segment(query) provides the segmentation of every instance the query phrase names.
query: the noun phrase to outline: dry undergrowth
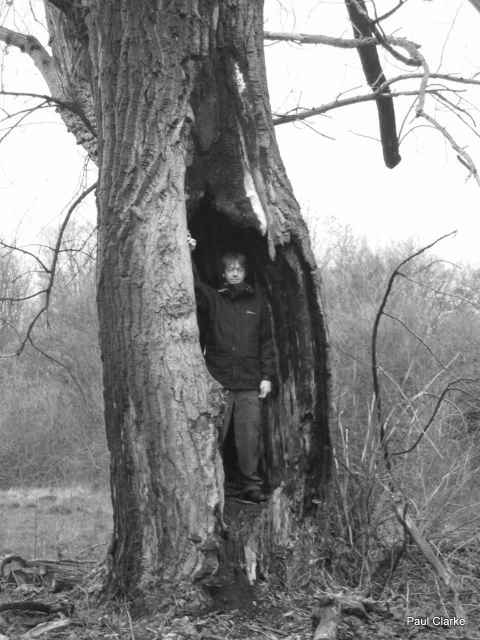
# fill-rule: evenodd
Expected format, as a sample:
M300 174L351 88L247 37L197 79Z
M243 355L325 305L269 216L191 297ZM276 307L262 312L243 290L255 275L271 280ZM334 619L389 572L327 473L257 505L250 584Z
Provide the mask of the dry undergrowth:
M312 581L301 590L272 589L264 583L257 587L257 600L245 611L206 611L196 615L186 614L174 599L161 601L147 613L137 618L134 606L130 607L123 603L100 605L84 586L66 594L34 594L26 597L68 601L75 603L75 610L69 626L62 630L49 632L45 637L56 640L250 640L306 640L312 637L312 616L316 604L325 593L326 585L315 581L312 575ZM480 551L469 550L464 553L463 599L468 617L466 627L457 628L425 626L417 627L406 624L407 616L449 616L452 605L421 558L415 556L415 550L410 550L384 600L365 616L343 614L338 629L338 640L361 640L399 638L427 638L434 640L457 638L476 640L480 639L480 598L478 590L480 579L477 568L480 564ZM16 640L26 627L18 620L10 618L9 627L0 628L0 633L6 633L9 639ZM3 589L1 599L26 596ZM351 597L357 595L353 589L346 593Z
M286 561L284 580L258 583L256 590L256 600L245 610L222 611L216 610L188 613L179 595L174 593L170 599L152 598L147 611L138 616L135 604L119 603L100 604L97 596L101 575L95 570L84 584L72 591L54 594L43 588L19 588L5 581L0 584L0 603L35 600L50 603L73 605L74 611L67 626L40 636L50 640L306 640L313 637L316 605L327 595L361 600L366 596L354 587L355 562L344 553L341 575L336 571L340 565L330 562L338 552L338 538L319 538L309 529L294 542L292 555ZM407 617L452 616L453 606L449 596L415 548L408 545L392 580L373 607L364 615L342 611L337 636L339 640L426 638L447 640L451 638L480 639L480 545L477 537L467 545L446 546L443 550L461 583L461 597L467 619L465 626L454 628L407 624ZM0 493L0 503L6 524L0 531L0 555L12 552L32 559L35 547L43 558L57 558L60 543L65 557L102 559L110 527L110 510L106 494L78 487L64 490L13 490ZM41 624L42 618L1 612L0 633L12 640L16 640L31 626ZM349 562L352 570L346 587Z

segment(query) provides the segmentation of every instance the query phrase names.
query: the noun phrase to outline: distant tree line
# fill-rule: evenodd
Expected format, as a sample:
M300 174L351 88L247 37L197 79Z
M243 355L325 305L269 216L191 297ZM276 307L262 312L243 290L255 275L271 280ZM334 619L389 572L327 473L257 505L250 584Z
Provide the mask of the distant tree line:
M0 296L1 300L0 345L3 356L0 362L0 488L23 485L70 484L80 482L106 483L108 463L103 422L103 406L97 324L95 308L95 264L91 256L95 242L91 238L82 249L78 249L90 233L72 226L71 241L64 246L71 249L61 253L55 286L48 312L36 323L34 331L21 356L14 356L27 327L42 301L39 297L28 298L42 287L46 274L38 272L33 261L28 255L3 247L0 258ZM52 253L46 245L37 249L40 255Z

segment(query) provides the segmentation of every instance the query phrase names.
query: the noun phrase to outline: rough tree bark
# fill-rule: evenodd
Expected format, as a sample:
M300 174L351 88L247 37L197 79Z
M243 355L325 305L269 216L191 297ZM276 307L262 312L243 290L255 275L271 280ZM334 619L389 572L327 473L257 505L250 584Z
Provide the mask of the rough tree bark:
M46 1L53 56L66 92L75 96L98 134L98 307L103 365L106 429L110 451L114 527L108 588L111 594L143 593L159 582L207 581L222 567L234 562L245 564L250 581L271 569L277 548L287 544L293 525L314 508L325 487L329 465L329 441L327 421L327 344L320 297L320 282L305 226L279 156L271 118L264 63L262 2L258 0L155 1L113 0ZM249 253L258 285L264 289L271 306L278 365L276 388L266 410L263 467L273 495L266 507L224 508L222 466L215 430L221 403L205 367L199 343L190 257L186 240L188 226L199 242L198 269L213 282L215 259L223 249L234 244Z

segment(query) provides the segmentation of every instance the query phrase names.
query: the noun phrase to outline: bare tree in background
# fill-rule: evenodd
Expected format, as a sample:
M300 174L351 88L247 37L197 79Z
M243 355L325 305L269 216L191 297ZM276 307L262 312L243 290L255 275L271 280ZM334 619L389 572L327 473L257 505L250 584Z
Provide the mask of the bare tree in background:
M4 350L9 342L20 329L22 309L15 301L25 296L31 278L31 274L25 272L17 254L11 251L5 251L0 253L0 349Z

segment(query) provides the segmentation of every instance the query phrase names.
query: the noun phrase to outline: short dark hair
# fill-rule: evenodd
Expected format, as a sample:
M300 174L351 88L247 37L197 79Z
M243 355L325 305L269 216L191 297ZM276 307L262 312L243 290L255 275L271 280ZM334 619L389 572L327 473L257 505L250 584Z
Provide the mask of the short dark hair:
M228 262L237 261L246 269L247 267L247 262L246 255L240 252L229 251L222 255L221 259L221 263L224 269L225 269Z

